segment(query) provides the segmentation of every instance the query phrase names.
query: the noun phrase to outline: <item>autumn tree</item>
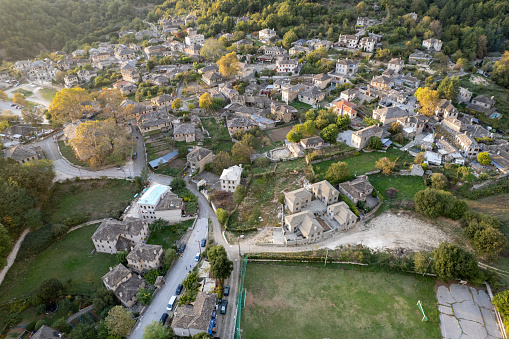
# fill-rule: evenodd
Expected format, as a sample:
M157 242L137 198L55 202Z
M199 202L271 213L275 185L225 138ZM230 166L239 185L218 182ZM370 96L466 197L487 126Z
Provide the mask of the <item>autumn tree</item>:
M233 161L231 157L227 152L221 151L215 156L214 156L213 160L210 165L211 171L217 175L221 175L221 174L224 169L229 167L233 165Z
M207 92L201 95L199 99L199 107L205 110L209 110L212 106L213 102L213 98L211 94Z
M251 162L250 157L251 155L254 151L251 147L246 144L242 142L236 142L232 148L232 156L235 163L242 163L247 164Z
M220 58L217 62L217 64L219 68L219 73L221 73L225 78L229 78L233 75L236 75L238 72L240 63L235 52L231 52Z
M480 164L485 165L490 165L491 163L491 158L488 152L482 152L477 155L477 160Z
M298 37L294 30L292 29L290 30L284 34L282 42L283 47L287 49L288 49L291 47L291 43L297 41L298 39Z
M178 98L176 98L172 103L172 109L178 110L183 106L183 102L182 99Z
M107 316L104 321L110 333L116 336L124 337L130 334L131 330L135 323L135 321L132 316L132 312L122 306L115 306L109 311Z
M349 168L348 163L339 161L339 162L331 164L329 168L326 173L325 178L327 180L330 182L338 182L343 181L349 178L350 176L350 172Z
M446 187L447 183L447 179L445 175L441 173L433 173L431 177L431 186L433 189L442 190Z
M425 153L423 152L421 152L417 154L414 159L414 164L422 164L424 160L424 157Z
M303 125L305 132L306 135L312 135L315 133L316 127L314 121L310 120L307 120Z
M290 142L294 142L295 143L300 142L300 141L303 137L302 133L296 131L292 129L289 133L287 133L286 137Z
M499 85L506 88L509 88L509 51L505 51L501 59L494 63L492 75L492 80Z
M121 91L117 89L108 88L104 88L97 97L97 101L98 101L101 107L101 116L105 118L114 118L118 122L128 120L134 109L135 108L133 104L123 105L125 99Z
M80 124L76 129L75 137L68 141L73 148L78 158L84 161L88 161L93 168L107 164L115 164L120 165L130 158L132 151L133 144L131 136L125 128L119 128L113 119L101 121L88 121Z
M394 123L391 123L388 129L389 132L393 135L395 135L402 132L402 127L401 123L397 122L392 122Z
M396 164L396 161L393 161L386 157L384 157L380 159L375 163L375 167L380 170L381 170L382 173L386 175L390 174L394 168Z
M451 100L456 100L457 97L459 92L459 79L456 77L445 77L440 83L437 89L438 97L443 98L453 101Z
M93 100L92 99L91 95L84 89L77 87L69 89L65 88L58 92L56 94L49 107L49 111L54 121L61 124L73 121L82 118L84 112L88 109L87 106L82 104L82 103Z
M429 117L434 115L435 108L437 103L439 99L438 92L427 87L423 88L419 87L414 94L421 107L420 110L422 114Z
M225 50L225 46L223 42L217 40L212 38L208 38L204 43L200 50L200 56L208 60L216 60L220 58L223 54Z
M23 94L22 94L18 92L13 94L13 101L16 105L17 104L25 106L29 103L28 102Z
M216 211L216 215L220 224L224 225L226 223L228 216L228 212L225 210L221 208L218 208Z
M33 107L29 106L31 105L27 105L25 106L24 106L21 112L22 117L24 122L31 125L37 125L41 124L44 120L44 117L42 112L39 108Z
M339 129L344 130L348 129L349 126L351 121L349 116L345 114L346 115L338 116L336 120L336 125L337 125Z
M3 92L5 91L0 90L0 100L7 100L8 96L7 93Z

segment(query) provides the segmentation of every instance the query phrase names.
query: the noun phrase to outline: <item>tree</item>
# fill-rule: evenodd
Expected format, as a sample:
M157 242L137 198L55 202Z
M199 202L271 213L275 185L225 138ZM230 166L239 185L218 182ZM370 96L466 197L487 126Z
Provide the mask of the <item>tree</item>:
M213 98L211 94L207 92L201 95L199 99L199 107L205 110L209 110L211 107L213 103Z
M171 265L177 257L178 256L175 249L173 248L169 248L165 250L163 259L163 263L166 267L170 267Z
M225 225L226 222L228 217L228 212L225 210L221 208L218 208L216 211L216 215L220 224Z
M183 178L177 177L175 179L174 177L170 183L170 187L171 187L173 192L179 195L181 195L186 190L187 190L186 182Z
M509 290L505 290L505 291L498 293L492 300L493 304L497 310L503 318L504 319L508 319L509 315ZM505 329L506 327L506 333L509 329L509 324L506 320L504 323Z
M414 255L414 263L415 271L421 274L426 272L427 266L427 258L420 252L416 252Z
M65 88L58 92L56 94L49 107L49 112L55 121L60 124L70 122L83 117L83 113L90 107L83 103L92 101L92 97L86 90L79 87L69 88Z
M383 145L383 144L380 138L376 136L372 136L369 140L368 145L370 148L380 150L378 149L382 149Z
M485 165L490 165L491 163L491 158L488 152L482 152L477 155L477 160L480 164Z
M298 143L303 137L302 133L295 131L292 129L286 136L287 139L291 142Z
M419 212L432 218L436 218L440 216L447 216L454 207L455 202L457 199L453 196L451 192L437 190L430 188L426 188L425 190L421 190L414 195L415 210Z
M392 123L391 123L388 129L389 132L393 135L395 135L402 132L402 125L398 122L394 122Z
M236 142L232 148L232 156L235 163L241 163L248 164L251 162L250 157L254 150L243 142Z
M149 288L140 288L136 296L138 300L143 304L141 305L149 305L152 300L153 296L154 290Z
M18 92L13 94L13 103L21 105L26 106L28 103L24 95Z
M71 330L71 326L67 323L66 318L62 317L58 319L50 326L54 329L60 332L65 333L69 333Z
M427 87L423 88L419 87L414 94L421 107L420 110L422 114L429 117L434 115L435 108L437 103L439 99L438 92Z
M176 98L172 103L172 109L178 110L183 106L183 102L180 98Z
M4 91L0 90L0 100L7 100L8 96Z
M231 52L220 58L217 62L217 64L219 68L219 73L220 73L226 78L230 78L232 75L236 75L238 73L239 69L240 62L238 60L235 52Z
M426 153L422 152L419 152L421 153L418 153L414 159L414 164L422 164L424 160L424 154Z
M124 129L118 127L114 119L109 119L101 121L87 121L80 124L76 129L75 136L68 141L73 148L78 158L84 161L88 161L93 168L107 164L114 164L121 165L131 158L133 144L131 135Z
M24 106L21 112L22 117L24 122L28 124L34 125L38 125L42 123L44 121L44 117L41 110L38 108L32 107L28 105L27 105L25 106Z
M396 160L392 161L388 158L386 157L384 157L375 162L375 167L380 170L381 170L383 174L387 175L391 173L394 168L396 164Z
M232 166L233 162L231 156L227 153L223 151L220 151L213 159L213 160L210 165L211 170L214 174L219 175L221 174L224 169Z
M327 180L330 182L338 182L343 181L350 177L350 172L349 168L348 163L339 161L339 162L331 164L329 168L326 173L325 178Z
M43 280L40 284L37 291L37 295L44 301L49 301L57 298L63 293L64 289L62 283L58 280L54 278Z
M150 325L146 326L144 330L143 339L171 339L173 336L173 332L171 328L172 327L167 327L163 324L159 322L154 321Z
M440 83L440 84L437 89L438 96L441 98L445 98L449 100L456 100L457 97L459 92L459 79L456 77L448 78L450 77L445 77Z
M335 143L337 137L339 132L338 126L335 124L331 124L326 127L320 132L320 137L325 141L327 141L331 143Z
M340 130L344 130L348 129L349 126L351 121L349 116L345 114L346 115L339 116L337 117L336 122L337 125Z
M3 224L0 224L0 257L6 257L10 252L12 248L12 239L9 234L7 230Z
M445 282L456 279L471 279L478 276L479 270L475 256L473 254L469 253L455 245L447 242L442 242L438 248L433 251L434 264L435 272L440 279Z
M492 80L499 85L506 88L509 88L509 51L505 51L500 60L494 63L492 75Z
M433 173L431 177L431 187L434 189L438 190L442 190L446 187L447 183L447 179L445 175L441 173Z
M297 41L298 39L298 37L294 30L292 29L290 30L284 34L282 42L283 47L287 49L288 49L291 47L291 43Z
M70 334L70 338L73 339L97 339L98 337L97 331L94 324L80 322L71 330Z
M212 275L215 279L219 279L221 281L228 278L233 270L233 263L230 259L229 261L226 251L224 247L220 245L216 246L213 246L207 249L207 257L209 260L211 268L210 270Z
M96 291L96 294L93 300L94 309L96 314L100 314L106 309L117 304L115 295L114 295L113 291L107 290L106 288L102 287Z
M126 336L130 334L131 330L135 323L135 321L132 316L132 312L122 306L114 306L109 312L107 316L104 321L107 327L111 334L118 336Z
M242 185L238 185L235 190L233 194L233 200L236 205L239 205L247 194L245 187Z
M316 127L314 121L310 120L308 120L303 124L306 136L307 135L312 135L315 133Z
M215 39L211 38L205 41L201 49L200 50L200 56L201 56L208 60L216 60L220 58L223 54L225 49L224 43Z
M503 233L499 230L492 227L488 227L475 233L473 240L473 245L475 250L478 255L485 256L487 259L492 261L497 258L502 251L507 247L507 239Z

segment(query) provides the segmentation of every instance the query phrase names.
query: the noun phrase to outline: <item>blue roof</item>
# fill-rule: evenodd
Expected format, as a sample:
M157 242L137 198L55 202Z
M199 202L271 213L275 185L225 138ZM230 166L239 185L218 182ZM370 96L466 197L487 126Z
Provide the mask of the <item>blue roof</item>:
M149 165L153 168L155 168L162 164L167 163L178 155L178 151L176 150L174 150L174 151L164 156L149 162Z
M170 187L164 185L156 184L152 186L142 195L142 196L139 201L139 203L143 204L154 205L158 202L162 194L164 194Z

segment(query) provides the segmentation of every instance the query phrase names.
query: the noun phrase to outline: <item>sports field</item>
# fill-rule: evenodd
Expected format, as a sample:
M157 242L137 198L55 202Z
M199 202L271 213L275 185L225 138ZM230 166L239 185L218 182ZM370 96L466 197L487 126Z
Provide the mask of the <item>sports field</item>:
M428 338L441 338L434 286L434 281L430 279L420 279L410 275L394 273L360 271L348 269L341 269L339 265L325 267L286 266L269 264L248 263L244 286L247 290L246 306L242 311L241 327L242 331L242 338ZM428 316L429 322L421 322L422 316L416 305L420 299Z

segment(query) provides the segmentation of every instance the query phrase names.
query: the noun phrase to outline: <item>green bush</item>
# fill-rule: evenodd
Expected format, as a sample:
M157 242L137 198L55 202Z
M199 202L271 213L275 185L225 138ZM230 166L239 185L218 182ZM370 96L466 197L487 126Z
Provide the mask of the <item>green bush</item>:
M42 319L38 321L37 322L34 328L35 331L38 331L43 325L47 325L47 322L43 319Z

